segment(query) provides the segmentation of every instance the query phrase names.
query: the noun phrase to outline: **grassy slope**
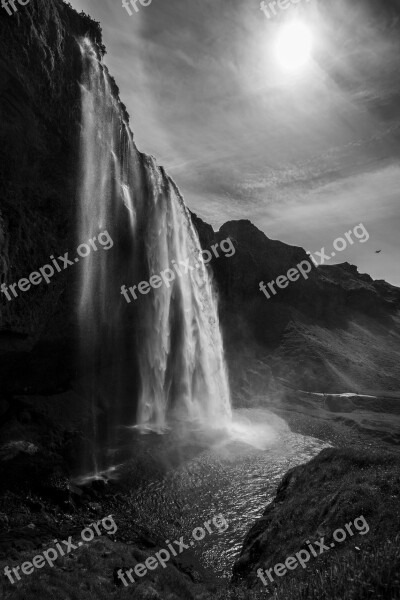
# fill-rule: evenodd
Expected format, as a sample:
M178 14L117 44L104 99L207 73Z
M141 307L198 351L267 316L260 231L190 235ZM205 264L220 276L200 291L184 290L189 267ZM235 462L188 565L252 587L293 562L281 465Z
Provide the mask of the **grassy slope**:
M294 320L286 330L280 345L271 356L270 364L275 374L284 378L299 389L329 393L355 392L369 394L400 390L400 351L399 346L400 332L398 316L393 316L382 322L361 314L353 314L351 318L329 329L315 321L310 323L300 317Z
M333 532L361 515L365 518L371 530L365 535L348 536L345 541L309 562L306 571L299 567L280 578L275 576L277 589L268 588L276 600L297 600L301 598L312 600L348 600L376 598L391 600L400 598L400 460L397 455L384 452L362 452L350 449L330 449L324 451L309 463L291 470L284 478L279 488L275 501L268 506L263 516L248 534L242 555L236 566L235 573L239 582L241 576L253 587L252 592L239 583L237 589L216 598L255 599L266 595L266 590L256 575L257 568L270 568L306 547L306 540L316 541L325 535L325 541L331 542Z

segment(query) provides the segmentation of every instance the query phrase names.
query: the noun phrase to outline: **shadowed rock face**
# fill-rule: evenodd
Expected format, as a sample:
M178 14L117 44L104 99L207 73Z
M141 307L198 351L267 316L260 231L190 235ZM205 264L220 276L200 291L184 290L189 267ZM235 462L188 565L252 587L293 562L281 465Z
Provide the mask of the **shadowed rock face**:
M87 35L102 48L100 26L86 15L77 13L61 0L32 0L11 17L4 10L0 10L0 282L14 283L48 263L50 255L59 256L76 248L76 197L81 103L79 83L81 76L82 61L77 39ZM19 296L10 302L0 293L0 373L3 393L52 392L67 388L73 374L73 354L75 331L75 303L78 271L71 268L58 274L49 285L43 283L25 292L17 291ZM119 91L113 82L115 96ZM36 359L30 352L34 347Z
M63 253L74 246L76 210L75 205L77 149L80 117L80 95L79 84L82 60L76 38L88 34L100 42L100 30L97 24L84 16L80 16L60 0L33 0L11 17L4 10L0 11L0 220L0 278L11 284L26 276L48 262L50 254ZM60 294L68 301L68 290L74 285L68 272L68 280L62 277L55 278L50 286L41 285L25 293L19 292L18 302L7 302L2 293L0 325L31 335L33 342L44 337L67 336L71 323L58 309Z

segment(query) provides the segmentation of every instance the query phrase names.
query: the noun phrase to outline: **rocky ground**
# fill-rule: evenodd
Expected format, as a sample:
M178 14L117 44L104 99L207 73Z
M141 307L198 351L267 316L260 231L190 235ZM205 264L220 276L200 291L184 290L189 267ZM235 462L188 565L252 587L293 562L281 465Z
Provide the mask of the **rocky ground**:
M371 399L336 397L322 399L316 394L284 392L273 402L264 398L263 404L283 416L296 431L324 439L342 449L325 451L311 462L290 472L281 483L274 502L266 508L265 517L256 523L244 542L242 557L234 567L235 578L231 582L214 580L197 561L194 553L171 561L167 568L149 573L140 584L125 588L115 575L119 568L127 570L166 545L158 532L138 526L130 514L124 487L117 482L96 482L81 488L71 483L70 477L83 432L79 427L80 400L70 392L57 397L20 397L16 408L3 412L0 434L0 587L3 598L100 598L119 597L175 599L206 598L255 599L266 593L259 580L255 579L256 568L282 561L293 552L299 552L305 539L312 539L329 532L363 513L370 526L369 534L355 542L317 560L304 571L292 573L290 577L279 579L275 597L282 599L298 598L296 590L301 589L304 598L400 598L396 568L399 525L400 460L396 447L396 423L399 418L398 401L388 398L382 405ZM54 567L35 572L12 585L3 573L5 566L19 565L54 545L54 540L77 539L84 527L110 514L114 516L118 529L113 535L105 533L55 563ZM137 467L138 481L159 466L151 462ZM392 436L388 435L389 424L380 430L376 423L384 416L387 421L392 414ZM342 578L355 581L346 591L339 586ZM375 421L375 429L372 435L368 423Z

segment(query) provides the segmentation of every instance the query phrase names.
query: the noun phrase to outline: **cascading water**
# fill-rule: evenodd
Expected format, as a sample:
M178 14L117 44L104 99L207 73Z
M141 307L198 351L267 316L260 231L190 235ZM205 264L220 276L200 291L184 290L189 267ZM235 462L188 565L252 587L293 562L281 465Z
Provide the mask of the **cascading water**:
M210 278L201 259L201 248L188 211L176 186L152 158L138 152L128 125L126 113L117 98L114 83L90 42L86 40L82 43L83 77L81 86L82 102L79 243L84 243L106 230L114 241L110 250L99 249L81 260L81 277L79 311L85 396L90 395L93 428L90 435L95 452L85 466L98 472L106 466L100 450L102 445L115 443L118 426L135 424L140 430L161 432L175 421L198 424L203 427L222 427L231 420L230 399L216 302ZM121 294L121 285L132 286L166 270L174 271L175 280L127 303ZM188 273L182 264L189 259Z

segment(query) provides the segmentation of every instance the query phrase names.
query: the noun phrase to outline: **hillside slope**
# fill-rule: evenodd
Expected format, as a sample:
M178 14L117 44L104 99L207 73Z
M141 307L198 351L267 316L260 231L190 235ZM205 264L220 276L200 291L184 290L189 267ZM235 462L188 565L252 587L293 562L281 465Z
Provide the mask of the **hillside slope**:
M300 598L324 600L338 598L342 600L378 598L395 600L400 597L399 562L400 517L399 508L400 480L399 457L392 454L368 452L361 454L352 450L340 450L326 449L307 464L293 469L286 474L279 487L275 498L252 528L245 539L241 556L234 566L235 581L244 580L256 593L248 593L248 598L259 598L257 591L275 591L277 600L294 600ZM289 557L298 557L301 550L300 558L304 558L304 567L298 562L296 567L289 562L290 569L278 569L279 576L272 570L272 582L265 574L265 570L286 562ZM266 589L256 573L261 567L269 585ZM324 546L317 544L322 538ZM351 522L350 530L345 527ZM314 552L310 552L310 542ZM345 532L336 534L339 529Z

